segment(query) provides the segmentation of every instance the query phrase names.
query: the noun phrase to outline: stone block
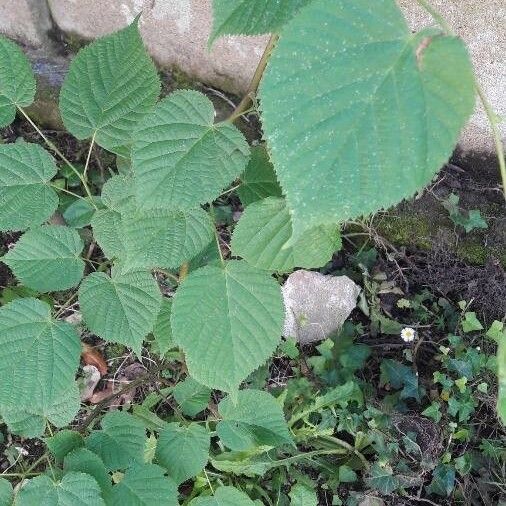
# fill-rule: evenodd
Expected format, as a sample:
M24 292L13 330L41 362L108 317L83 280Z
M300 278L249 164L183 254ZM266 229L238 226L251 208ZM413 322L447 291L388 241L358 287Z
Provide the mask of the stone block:
M46 41L46 33L52 27L46 2L42 0L0 0L0 33L14 40L27 46L40 47L44 45Z
M268 37L229 37L218 40L210 51L207 44L212 25L211 0L115 0L106 2L102 0L48 0L53 18L61 30L88 39L93 39L119 29L131 22L142 11L140 27L143 38L150 53L159 65L169 68L176 67L191 77L221 89L241 95L247 88L263 52Z

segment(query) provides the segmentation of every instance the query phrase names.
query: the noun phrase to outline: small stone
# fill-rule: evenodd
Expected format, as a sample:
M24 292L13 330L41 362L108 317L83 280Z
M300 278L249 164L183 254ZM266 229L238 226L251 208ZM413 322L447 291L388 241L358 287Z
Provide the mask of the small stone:
M361 289L348 276L339 276L323 275L317 272L298 270L290 275L282 288L286 313L283 333L285 337L293 337L302 344L306 344L323 340L336 331L339 330L356 305L357 298Z

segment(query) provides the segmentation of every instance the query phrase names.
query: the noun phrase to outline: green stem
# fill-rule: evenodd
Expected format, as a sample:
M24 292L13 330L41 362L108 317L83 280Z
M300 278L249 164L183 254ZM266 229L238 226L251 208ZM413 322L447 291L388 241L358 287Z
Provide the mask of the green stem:
M476 80L475 85L479 97L491 126L494 139L495 147L498 158L499 168L501 176L504 196L506 201L506 163L503 143L502 142L498 126L499 122L496 115L491 106L483 90L478 82Z
M213 228L216 242L222 266L223 265L225 265L225 262L221 249L219 234L217 228L216 221L213 204L211 202L210 207L210 214L212 218L213 222Z
M453 30L449 24L439 12L430 5L430 3L425 0L416 0L419 5L427 12L430 14L433 19L437 22L447 35L453 35Z
M87 194L90 199L90 203L98 210L97 207L93 201L91 192L85 179L79 171L75 167L55 145L52 141L51 142L32 120L24 110L24 109L18 106L19 111L41 137L50 149L61 158L62 161L67 164L70 168L80 180L83 185L85 190Z
M84 201L89 202L89 199L86 197L84 197L73 192L64 188L59 187L59 186L54 184L50 184L50 186L56 189L65 193L73 196Z
M278 39L278 35L273 34L270 38L259 63L246 93L244 97L230 116L227 121L232 122L232 123L245 113L249 108L257 91L269 58L273 49Z
M95 142L96 130L93 134L88 152L83 173L83 177L87 182L87 173L89 166L91 156L92 152Z

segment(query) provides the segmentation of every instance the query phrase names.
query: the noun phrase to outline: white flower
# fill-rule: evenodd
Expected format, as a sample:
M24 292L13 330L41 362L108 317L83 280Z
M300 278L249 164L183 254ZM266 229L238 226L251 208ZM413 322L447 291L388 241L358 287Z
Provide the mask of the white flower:
M401 334L401 338L406 342L413 342L415 337L415 332L414 328L406 327L402 329Z

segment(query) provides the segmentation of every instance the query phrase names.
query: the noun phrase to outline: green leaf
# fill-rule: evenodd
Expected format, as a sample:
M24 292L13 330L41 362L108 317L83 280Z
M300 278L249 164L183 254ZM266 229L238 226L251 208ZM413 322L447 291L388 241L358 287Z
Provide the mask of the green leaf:
M462 128L473 111L475 90L472 66L464 44L459 38L443 35L433 28L413 36L394 0L335 0L314 0L286 26L270 60L259 91L263 128L277 174L293 216L294 236L323 223L332 223L363 215L388 207L413 194L429 182L451 154Z
M110 259L118 258L124 255L125 247L121 233L121 214L115 211L108 209L101 209L94 213L91 223L94 237L105 255Z
M209 40L209 45L222 35L254 35L278 32L285 24L297 14L300 9L313 0L257 0L253 3L249 0L213 0L213 30Z
M204 427L196 423L191 423L185 426L175 423L170 423L160 434L156 450L156 458L158 463L167 469L169 475L178 485L186 480L195 476L201 472L208 462L210 445L210 436L208 430Z
M289 494L290 498L290 506L318 506L318 500L316 492L312 489L304 484L300 483L296 483L291 489Z
M462 322L462 328L463 332L467 333L475 331L484 330L482 325L477 318L475 312L467 312L464 314L464 318Z
M13 489L9 481L3 478L0 478L0 506L11 506L13 499Z
M71 430L65 429L58 432L53 436L46 438L45 442L49 450L57 461L63 461L64 457L71 452L84 446L84 440L81 434Z
M78 367L81 350L80 340L74 328L66 322L56 321L51 318L51 308L45 303L33 298L15 300L0 308L0 375L2 379L0 386L0 409L4 417L20 423L20 418L26 420L31 415L46 418L58 427L68 424L76 414L79 406L77 387L74 379Z
M270 470L281 465L274 457L267 452L268 448L256 448L255 450L244 452L225 452L221 453L211 460L213 467L222 472L240 476L242 475L250 477L263 476Z
M90 225L93 217L97 209L90 203L89 197L88 199L77 199L67 208L63 214L63 218L68 226L74 228L82 228ZM97 207L101 207L101 201L100 197L93 197L93 201Z
M158 466L153 464L136 464L127 470L121 482L113 487L111 506L149 506L158 504L166 506L178 506L178 491L176 485L171 479L164 476L164 470Z
M30 227L39 225L51 217L58 206L58 197L56 193L50 186L50 180L57 174L57 169L52 157L39 145L20 142L20 143L0 145L0 230L24 230Z
M271 197L250 204L245 210L234 231L231 244L233 255L242 257L249 263L259 268L279 272L290 272L296 267L312 268L322 266L330 260L333 253L341 247L340 229L338 225L323 225L307 231L295 242L291 241L292 235L292 222L284 199Z
M395 389L402 389L400 396L401 399L415 398L419 403L420 397L418 382L418 378L412 368L406 366L395 360L389 359L384 359L382 362L380 367L381 371L380 384L382 386L388 383Z
M86 444L87 448L98 455L102 460L109 471L114 471L120 469L125 469L130 466L133 462L142 462L144 449L146 440L146 434L143 424L135 417L127 413L118 411L109 413L104 416L101 423L102 430L95 430L90 434L86 440Z
M63 469L65 473L74 472L84 473L93 477L101 488L104 499L107 499L112 489L111 478L105 467L103 461L93 452L85 448L80 448L65 456Z
M133 170L135 175L136 195L140 207L147 209L159 208L184 209L192 209L201 204L212 201L232 182L243 172L249 157L249 148L242 134L229 122L214 124L215 112L211 101L200 92L184 90L175 92L157 104L156 108L143 122L136 133L136 139L132 155Z
M174 388L173 395L180 407L184 415L191 417L195 416L205 409L206 409L209 403L211 395L211 390L207 387L199 383L189 376L183 382L179 382Z
M393 475L393 471L389 465L382 466L376 463L372 465L369 471L369 475L366 479L367 485L376 490L384 494L390 494L398 488L401 484L399 478Z
M186 211L151 209L153 210L139 210L123 215L121 233L125 248L125 269L146 268L177 268L185 262L190 260L203 251L213 238L214 234L210 218L204 210L198 208Z
M339 467L339 481L342 483L351 483L357 481L357 474L353 469L346 465L342 465L340 466Z
M6 126L14 121L17 107L26 107L32 104L35 96L36 88L35 78L29 61L18 46L4 37L0 37L0 129Z
M144 337L152 331L161 306L161 294L157 284L149 272L137 271L123 274L113 271L112 278L101 272L92 273L85 278L79 289L79 303L86 324L90 330L105 340L115 342L129 346L139 355Z
M232 486L223 486L216 489L213 496L194 498L189 504L189 506L254 506L255 503L243 492Z
M14 247L2 259L12 270L15 276L20 280L23 285L41 292L62 291L76 286L80 281L84 273L85 263L80 257L84 244L77 231L64 226L52 225L44 225L27 231L18 241Z
M433 494L445 497L449 497L453 491L455 479L455 470L451 466L440 464L433 470L432 480L427 488L427 492Z
M158 348L160 357L162 357L166 354L168 350L174 347L170 322L170 317L172 305L172 300L165 297L162 300L162 304L153 329L153 335Z
M27 481L21 488L17 494L15 501L16 506L39 506L43 505L58 506L105 506L105 503L101 496L101 491L96 481L90 476L84 473L70 472L63 477L61 481L53 481L48 475L41 475Z
M259 146L251 148L251 158L241 178L242 183L236 191L242 203L245 207L256 201L269 197L282 197L282 192L276 177L275 171L265 147Z
M124 149L132 144L132 136L138 124L155 105L160 89L160 82L155 68L143 45L138 28L138 19L127 28L99 39L82 49L72 62L60 94L60 110L64 124L68 131L80 140L94 138L97 144L111 151L122 154L129 151Z
M94 236L106 256L111 259L125 256L125 245L122 230L122 213L126 214L133 213L136 207L134 196L133 182L131 178L123 175L115 175L106 182L102 188L101 200L106 209L102 209L96 212L91 220Z
M439 423L442 417L442 415L440 409L440 403L436 401L433 401L431 405L424 410L421 414L428 417L434 421L434 422Z
M283 303L279 286L270 276L240 261L230 261L221 266L208 266L192 272L177 291L173 301L171 320L174 339L184 350L190 375L201 384L230 392L236 392L241 382L273 353L280 341L284 315Z
M261 446L269 446L274 447L293 443L281 406L273 396L266 392L258 390L239 390L236 404L229 396L219 403L218 409L222 419L217 425L217 432L224 445L235 451L245 451Z

